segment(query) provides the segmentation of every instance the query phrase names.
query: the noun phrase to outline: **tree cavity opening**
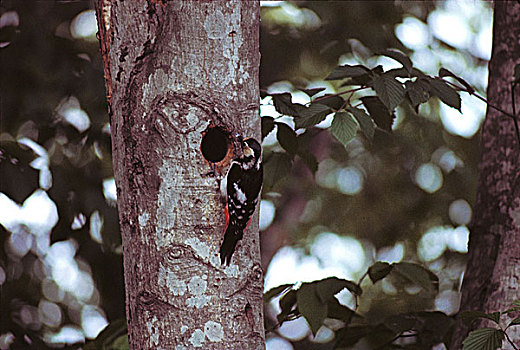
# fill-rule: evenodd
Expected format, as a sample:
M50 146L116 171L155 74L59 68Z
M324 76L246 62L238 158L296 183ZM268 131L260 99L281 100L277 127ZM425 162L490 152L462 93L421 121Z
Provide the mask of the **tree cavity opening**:
M211 127L206 130L203 136L201 142L201 150L202 154L207 161L212 163L216 163L222 161L225 157L228 152L229 145L228 140L228 133L221 128L217 127Z

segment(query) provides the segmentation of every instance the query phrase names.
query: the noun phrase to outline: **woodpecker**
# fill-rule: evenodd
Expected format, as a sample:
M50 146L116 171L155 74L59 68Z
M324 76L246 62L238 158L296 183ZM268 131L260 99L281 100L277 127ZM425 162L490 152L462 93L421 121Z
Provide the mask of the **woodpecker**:
M243 155L233 160L222 185L227 202L225 210L227 228L220 249L221 264L229 265L238 241L242 239L245 230L249 224L256 207L263 181L262 154L261 146L259 142L253 138L248 138L241 141L243 151Z

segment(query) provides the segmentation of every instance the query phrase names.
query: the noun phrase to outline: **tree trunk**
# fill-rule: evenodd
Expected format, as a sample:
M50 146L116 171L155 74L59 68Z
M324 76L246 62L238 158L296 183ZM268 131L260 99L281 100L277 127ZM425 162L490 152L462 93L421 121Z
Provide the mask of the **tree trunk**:
M263 277L260 262L257 215L235 252L230 267L221 266L218 253L225 229L223 204L220 197L218 174L223 174L235 152L235 133L260 138L258 69L259 65L259 2L246 1L168 1L164 0L126 1L97 0L96 5L110 111L114 166L123 245L127 319L130 345L134 349L264 349L264 337L262 305ZM208 163L201 151L201 139L205 136L206 158L216 163Z
M520 299L520 148L513 120L495 109L488 108L482 131L482 152L479 164L479 176L477 194L469 245L469 259L462 287L461 310L479 310L487 312L504 311L509 308L514 300ZM520 3L513 1L495 1L492 56L489 65L489 79L487 95L490 104L512 113L511 84L514 66L520 62ZM451 349L459 349L469 329L459 322L453 340ZM520 345L520 327L511 327L507 332L513 341ZM519 93L516 93L516 102L517 110L520 105ZM512 349L511 345L505 343L503 349Z

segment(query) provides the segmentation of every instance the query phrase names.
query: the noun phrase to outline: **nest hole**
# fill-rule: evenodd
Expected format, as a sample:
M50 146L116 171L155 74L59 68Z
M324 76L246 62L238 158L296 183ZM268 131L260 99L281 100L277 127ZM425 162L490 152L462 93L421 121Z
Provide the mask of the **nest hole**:
M212 163L216 163L222 161L225 157L228 152L229 145L228 140L228 133L221 128L217 127L211 127L206 130L203 136L201 142L201 150L202 154L207 161Z

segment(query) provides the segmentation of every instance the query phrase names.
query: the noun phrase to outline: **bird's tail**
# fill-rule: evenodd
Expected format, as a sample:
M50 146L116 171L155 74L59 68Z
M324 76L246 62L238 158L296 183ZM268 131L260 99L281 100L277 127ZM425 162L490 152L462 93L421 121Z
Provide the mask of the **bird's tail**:
M221 264L229 265L232 256L235 250L237 243L243 236L243 231L239 228L228 225L224 237L223 241L220 248L220 252Z

